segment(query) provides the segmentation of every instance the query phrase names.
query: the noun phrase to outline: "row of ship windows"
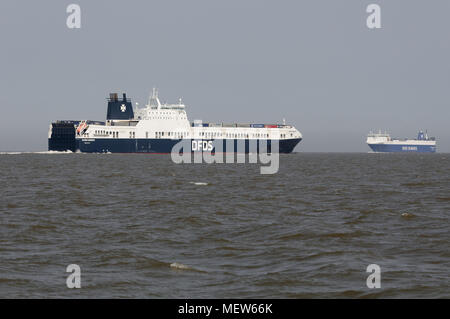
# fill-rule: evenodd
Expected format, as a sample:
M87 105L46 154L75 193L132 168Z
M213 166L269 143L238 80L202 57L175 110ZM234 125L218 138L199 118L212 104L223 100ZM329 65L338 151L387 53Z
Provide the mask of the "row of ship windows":
M238 133L231 133L209 132L200 132L199 136L201 137L212 138L220 138L218 137L227 138L251 138L249 137L256 138L268 138L270 134L264 134L256 133L252 134ZM177 137L181 138L186 137L190 134L184 132L180 133L181 132L156 132L155 134L156 138L169 137ZM146 136L148 139L148 132L146 132Z
M95 130L94 134L97 135L112 135L113 138L118 138L119 136L119 132L117 131L111 131L99 130ZM88 134L86 133L82 135L84 136L88 136ZM131 136L131 131L130 133L130 138Z
M165 136L175 138L183 138L188 136L189 134L186 132L155 132L155 137L157 138L161 138ZM146 138L148 138L149 134L150 133L146 132Z
M250 136L253 138L268 138L270 134L255 133L251 134L239 133L231 133L209 132L200 132L199 136L209 138L216 138L220 137L231 138L250 138ZM155 132L155 137L157 138L170 137L175 138L173 137L182 138L190 136L187 132ZM114 131L110 131L96 130L95 133L97 135L112 135L113 138L119 138L119 132ZM129 132L129 138L135 138L135 132ZM280 134L280 138L286 138L286 134ZM149 138L149 132L146 132L146 138ZM89 136L86 133L82 136Z
M163 111L158 111L160 112L154 111L150 111L149 114L158 114L169 115L173 114L171 115L175 114L175 112Z
M250 134L242 133L231 133L211 132L200 132L199 136L206 137L210 137L214 138L216 137L235 138L251 138L249 137L256 138L269 138L269 134L255 133ZM280 138L286 138L286 134L280 134ZM292 137L293 135L291 132L290 136Z

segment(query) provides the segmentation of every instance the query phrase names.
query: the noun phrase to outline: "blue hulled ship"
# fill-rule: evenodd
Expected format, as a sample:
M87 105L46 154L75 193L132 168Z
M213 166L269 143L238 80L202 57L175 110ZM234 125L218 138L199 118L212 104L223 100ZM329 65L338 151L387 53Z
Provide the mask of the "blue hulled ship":
M413 152L428 153L432 153L436 152L436 148L437 146L435 137L428 137L427 132L419 131L418 135L416 139L403 139L391 138L389 134L380 132L376 133L370 132L367 138L367 143L370 148L375 152Z

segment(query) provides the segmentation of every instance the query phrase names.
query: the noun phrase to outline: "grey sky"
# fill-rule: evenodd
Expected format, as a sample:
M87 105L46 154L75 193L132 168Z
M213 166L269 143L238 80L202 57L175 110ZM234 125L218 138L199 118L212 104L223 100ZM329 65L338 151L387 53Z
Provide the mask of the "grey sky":
M1 0L0 5L0 151L29 150L46 150L48 125L55 119L104 119L106 115L106 98L110 91L127 92L134 102L145 103L152 86L159 87L161 99L171 102L183 97L190 120L256 122L281 122L282 118L297 127L304 136L296 151L345 151L368 152L365 137L370 129L388 129L395 137L414 137L418 129L428 129L430 134L438 137L438 151L450 152L450 62L449 20L450 1L375 0L281 1L242 0L204 1L115 1L107 0L39 1ZM366 6L371 3L380 4L382 12L382 30L369 30L366 26ZM66 7L71 3L80 4L82 12L82 29L72 31L66 27Z

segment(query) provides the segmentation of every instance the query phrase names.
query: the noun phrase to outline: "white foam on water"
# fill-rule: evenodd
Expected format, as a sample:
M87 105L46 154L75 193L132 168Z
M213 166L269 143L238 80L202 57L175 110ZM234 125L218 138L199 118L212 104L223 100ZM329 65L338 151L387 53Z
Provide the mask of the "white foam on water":
M202 182L190 182L190 183L195 185L204 186L208 185L208 183Z
M46 151L28 152L0 152L0 155L14 155L31 154L69 154L73 153L72 151L68 150L66 151Z
M33 154L72 154L73 152L69 150L65 151L46 151L34 152L30 152Z
M189 266L179 263L175 262L175 263L170 264L170 267L176 269L186 270L190 270L191 268Z

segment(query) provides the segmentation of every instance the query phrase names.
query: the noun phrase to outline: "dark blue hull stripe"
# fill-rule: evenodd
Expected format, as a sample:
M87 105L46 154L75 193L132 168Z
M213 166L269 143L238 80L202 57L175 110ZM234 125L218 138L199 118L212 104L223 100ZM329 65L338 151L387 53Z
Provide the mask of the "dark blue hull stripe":
M182 140L162 139L87 139L77 139L76 146L78 151L90 153L149 153L171 153L174 145L175 145ZM238 148L238 143L236 139L234 140L216 140L212 143L222 143L222 150L217 149L218 152L242 152L242 148ZM298 138L296 139L279 140L279 153L291 153L296 145L302 140ZM249 140L239 140L239 144L245 141L245 147L244 152L249 154ZM271 152L271 141L269 140L267 144L268 151ZM188 145L192 145L192 140L191 140L187 140ZM217 148L213 148L214 153ZM197 142L202 140L193 140ZM257 147L257 151L259 152L259 147ZM265 143L265 141L261 141L261 143ZM231 148L227 147L228 144Z
M436 152L436 148L435 146L425 145L404 145L398 144L400 145L380 144L368 144L371 149L375 152L390 152L421 153L432 153Z

